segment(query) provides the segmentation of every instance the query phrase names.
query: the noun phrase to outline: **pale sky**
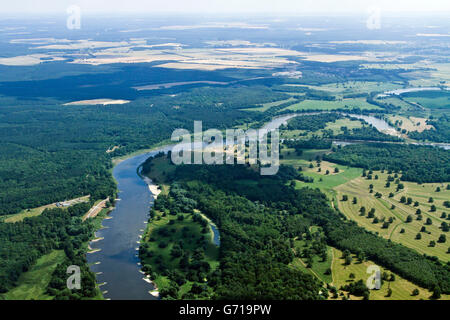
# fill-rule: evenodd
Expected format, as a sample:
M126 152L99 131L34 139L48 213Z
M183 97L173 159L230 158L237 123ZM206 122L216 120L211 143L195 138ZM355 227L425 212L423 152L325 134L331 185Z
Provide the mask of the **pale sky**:
M153 13L170 12L193 13L238 13L243 12L266 13L286 13L295 14L324 12L325 13L363 12L374 6L384 11L405 12L450 12L450 0L444 0L12 0L1 0L0 13L41 13L45 12L60 13L65 12L67 7L71 5L78 5L84 13Z

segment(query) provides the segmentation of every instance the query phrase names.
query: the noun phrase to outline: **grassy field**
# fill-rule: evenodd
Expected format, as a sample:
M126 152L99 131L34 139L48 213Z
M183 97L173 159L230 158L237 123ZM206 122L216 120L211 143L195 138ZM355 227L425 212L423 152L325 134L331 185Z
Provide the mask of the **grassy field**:
M321 281L325 283L332 283L332 274L326 274L327 269L330 269L333 259L333 253L331 247L327 247L327 260L323 262L320 257L316 255L312 257L313 262L311 268L306 267L307 263L300 258L295 258L291 265L292 267L312 275L317 278ZM296 240L294 243L296 249L300 250L306 246L307 246L307 241L302 241Z
M413 110L411 111L417 112L417 108L412 106L406 102L402 100L398 97L394 96L389 96L387 97L386 97L375 99L379 102L386 104L391 104L393 105L401 108L401 112L407 112Z
M449 239L446 243L437 243L439 236L445 233L440 229L442 221L450 222L447 218L440 218L443 212L450 213L443 205L444 201L450 199L450 191L446 189L447 184L435 183L420 185L416 183L404 182L404 189L397 192L395 183L391 182L390 187L385 187L388 173L374 172L372 180L360 177L347 182L334 188L337 192L339 209L350 219L355 221L366 229L377 233L384 238L393 240L422 253L437 257L443 261L450 261L450 254L446 253L450 245ZM363 205L368 213L373 207L376 211L374 216L378 218L379 222L375 224L372 218L368 218L368 214L362 217L359 211ZM383 219L387 220L390 218L394 219L388 228L382 229ZM412 199L412 204L400 203L402 195ZM421 210L422 221L417 220L418 214L416 214L417 209ZM413 221L408 223L406 221L409 214L413 217ZM431 219L433 225L425 225L427 218ZM372 183L374 192L369 194L369 187ZM436 205L436 212L431 212L431 205ZM348 201L342 201L343 194L348 196ZM421 239L416 241L416 234L421 233ZM374 197L377 192L381 194L381 198ZM429 197L433 197L434 203L429 203ZM353 204L353 197L357 198L357 204ZM430 241L436 242L434 247L430 246ZM427 232L420 232L424 225ZM441 188L441 192L436 192L437 187ZM390 198L389 193L394 193L394 197ZM374 179L378 174L378 180ZM417 200L417 206L413 206ZM450 233L446 233L447 238Z
M346 99L333 101L311 100L305 100L299 103L291 105L282 111L289 110L294 112L302 110L325 110L327 111L339 109L346 109L351 110L357 108L369 110L380 109L379 107L368 103L364 98L357 98L353 99Z
M380 290L370 290L370 300L410 300L429 299L432 294L426 289L419 287L395 274L395 281L383 281L382 285ZM371 276L367 272L368 267L376 264L370 261L358 262L354 255L351 265L346 266L342 257L342 252L334 248L333 249L333 256L332 271L333 285L338 289L352 281L357 281L361 279L365 282ZM388 270L380 267L381 275L385 272L390 276L393 273ZM442 295L441 300L450 300L450 295ZM416 288L420 293L415 296L411 294ZM387 298L387 294L389 287L392 291L392 295ZM355 276L354 280L350 279L350 275L352 272ZM359 297L351 297L351 299L362 299Z
M8 223L13 223L21 221L26 218L38 216L46 209L57 208L56 203L51 204L47 205L41 207L29 209L24 210L19 213L2 217L2 221ZM89 196L86 196L75 199L73 199L69 201L66 201L71 203L71 205L83 202L85 202L89 201Z
M306 176L310 177L314 179L314 183L307 183L300 181L296 181L296 188L302 188L307 187L320 189L332 200L337 197L334 188L358 177L362 174L362 169L339 165L325 161L321 161L320 166L321 171L317 172L319 168L315 160L316 156L321 156L329 152L331 150L305 150L303 154L300 156L295 155L295 151L292 149L284 149L280 152L283 156L280 164L291 165L298 169L300 166L302 169L302 173ZM335 174L335 168L339 168L339 172ZM309 168L310 164L313 164L313 168ZM327 174L327 169L330 173Z
M425 92L416 92L408 93L403 95L403 99L409 102L413 103L417 103L424 107L428 109L441 109L448 110L450 107L450 91L431 91Z
M64 251L60 250L55 250L50 253L41 257L31 269L21 275L18 281L18 285L3 296L8 300L49 300L53 298L45 294L47 286L51 279L52 274L56 268L56 266L64 261L65 255Z
M429 125L427 125L426 121L428 120L424 118L412 117L413 116L407 117L401 116L395 115L397 116L390 116L389 119L393 124L397 123L396 127L398 127L405 130L409 132L415 131L419 132L423 132L424 130L428 130L433 129L433 126Z
M243 109L241 110L248 111L253 111L264 112L273 107L275 107L281 105L285 103L289 103L297 100L293 98L289 98L289 99L282 100L274 102L262 104L262 106L257 108L249 108Z
M202 233L200 224L193 221L191 214L178 214L185 218L180 222L175 216L156 211L155 216L152 221L148 226L142 241L149 244L149 249L155 253L154 257L144 259L143 264L151 265L153 269L158 275L154 281L159 289L165 288L168 284L168 277L160 275L162 267L171 270L178 270L180 258L173 258L170 253L175 244L183 242L183 250L193 252L200 247L202 243L206 241L207 245L205 252L205 259L210 265L212 270L219 266L218 258L219 254L219 249L212 241L213 238L210 227L205 235ZM188 281L180 287L180 295L182 295L190 290L192 282ZM163 237L158 232L162 229L168 229L168 235ZM189 229L187 236L183 236L183 229ZM165 249L160 247L161 242L165 242L166 245ZM172 219L174 224L169 224ZM155 261L161 260L159 264ZM153 241L149 240L153 237Z
M318 136L322 136L324 130L331 130L335 135L343 133L340 127L346 127L350 130L356 128L360 128L363 126L360 120L351 120L347 118L343 118L336 121L327 123L325 129L320 129L314 132L303 130L282 130L280 137L283 139L296 139L300 138L305 139L311 138L314 135Z
M416 87L422 86L423 87L432 87L441 85L443 80L448 88L450 85L450 63L433 63L431 64L424 64L421 66L427 68L431 68L434 70L420 72L415 79L409 81L409 85Z
M363 124L358 120L352 120L345 118L343 119L339 119L334 122L332 122L328 123L325 129L326 130L332 130L335 135L342 133L341 127L347 127L349 131L350 130L357 128L362 128Z

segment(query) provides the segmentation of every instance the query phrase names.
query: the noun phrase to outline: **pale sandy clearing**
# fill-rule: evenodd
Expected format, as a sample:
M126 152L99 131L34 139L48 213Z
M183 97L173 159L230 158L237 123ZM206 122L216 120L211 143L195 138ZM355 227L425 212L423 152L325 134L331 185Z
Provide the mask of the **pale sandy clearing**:
M64 104L62 105L66 106L70 106L75 105L75 106L84 105L104 105L102 106L111 105L115 105L126 104L130 102L131 101L125 100L121 100L103 99L95 99L91 100L84 100L72 102Z
M33 55L20 56L5 58L0 58L0 65L13 66L32 66L40 64L44 62L53 61L63 61L66 59L59 57L55 57L43 54L35 54Z

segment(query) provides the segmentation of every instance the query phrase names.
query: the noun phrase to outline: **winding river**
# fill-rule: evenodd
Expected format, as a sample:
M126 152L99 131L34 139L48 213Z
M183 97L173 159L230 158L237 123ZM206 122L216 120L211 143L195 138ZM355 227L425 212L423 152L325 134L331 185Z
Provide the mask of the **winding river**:
M101 250L96 252L87 254L87 259L91 266L92 272L97 273L97 281L103 294L106 299L125 300L129 299L140 300L146 300L157 299L148 292L154 289L151 284L143 280L144 276L140 271L138 252L139 242L147 223L149 216L149 212L154 200L147 184L137 173L137 169L148 157L156 155L160 151L165 151L165 148L130 158L118 164L113 171L113 175L117 182L119 191L115 209L110 213L108 218L103 221L103 228L96 232L96 237L102 240L90 242L90 247L94 250Z
M97 281L103 294L106 299L123 300L152 300L157 299L149 293L154 289L152 285L144 280L144 275L141 270L138 254L139 243L149 218L149 211L154 202L154 198L150 192L148 184L139 176L137 171L139 167L147 158L155 155L160 152L167 152L172 146L168 146L130 158L116 165L113 171L113 175L118 184L119 193L115 208L103 222L103 228L96 232L96 239L89 244L93 252L86 255L92 271L97 274ZM263 127L263 129L274 130L292 118L306 114L293 114L277 117ZM361 118L378 129L384 131L391 128L385 121L369 116L349 115ZM219 231L215 225L210 224L215 244L220 245ZM444 144L440 146L450 150L450 144ZM347 142L337 142L343 144Z

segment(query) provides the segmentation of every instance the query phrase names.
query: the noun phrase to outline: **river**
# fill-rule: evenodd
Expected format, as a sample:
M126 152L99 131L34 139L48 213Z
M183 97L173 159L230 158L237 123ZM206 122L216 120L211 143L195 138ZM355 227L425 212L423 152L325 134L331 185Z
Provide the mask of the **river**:
M110 213L108 218L103 221L103 228L96 232L96 237L103 240L90 242L90 246L93 250L101 249L97 252L87 254L87 259L91 266L91 271L97 273L97 280L99 284L106 283L100 287L106 299L123 300L132 299L136 300L157 299L148 293L154 288L151 284L143 280L144 276L140 271L138 252L139 242L149 218L149 212L154 200L147 184L137 173L137 169L148 157L156 155L160 150L152 152L130 158L118 164L113 171L113 175L117 182L119 191L115 209Z

